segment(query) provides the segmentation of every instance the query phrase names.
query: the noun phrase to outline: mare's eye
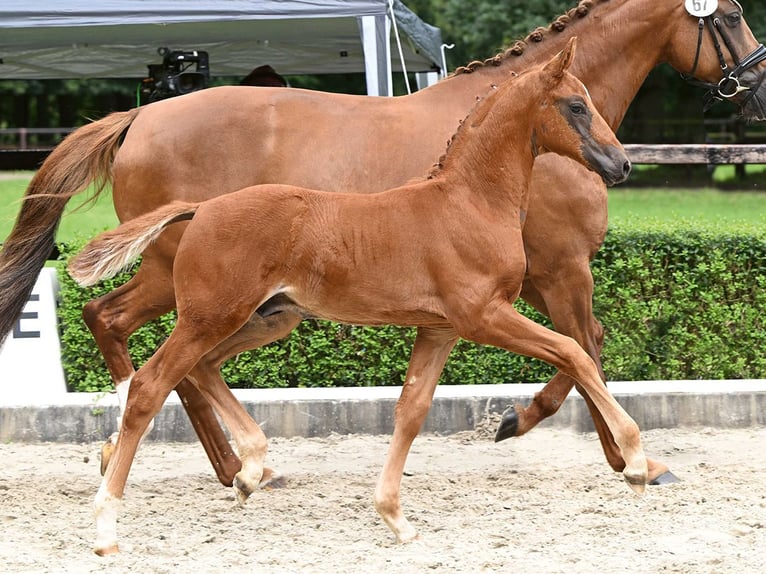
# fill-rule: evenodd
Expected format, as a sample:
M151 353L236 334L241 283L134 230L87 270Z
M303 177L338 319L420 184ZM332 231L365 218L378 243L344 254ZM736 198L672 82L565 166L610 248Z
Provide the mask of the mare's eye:
M581 103L570 103L569 108L571 113L577 115L584 115L586 112L586 106Z
M736 27L740 24L741 20L741 14L738 12L733 12L728 14L724 18L727 26L732 27Z

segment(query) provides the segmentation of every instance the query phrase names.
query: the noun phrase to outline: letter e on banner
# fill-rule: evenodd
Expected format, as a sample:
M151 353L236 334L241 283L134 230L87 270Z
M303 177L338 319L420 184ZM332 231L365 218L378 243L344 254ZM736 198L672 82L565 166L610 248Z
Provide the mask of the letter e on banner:
M30 297L12 332L10 332L0 350L0 405L23 405L56 404L67 391L61 362L60 344L56 311L56 300L58 292L58 282L54 268L44 268L39 275Z

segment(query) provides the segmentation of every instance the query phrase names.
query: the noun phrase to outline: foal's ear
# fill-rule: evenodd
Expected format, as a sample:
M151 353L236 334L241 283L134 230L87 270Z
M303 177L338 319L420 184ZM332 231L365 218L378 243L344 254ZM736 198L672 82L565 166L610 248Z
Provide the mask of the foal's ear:
M544 70L550 77L557 81L560 80L571 65L576 51L576 37L572 37L568 42L564 50L563 50L555 56L545 65Z

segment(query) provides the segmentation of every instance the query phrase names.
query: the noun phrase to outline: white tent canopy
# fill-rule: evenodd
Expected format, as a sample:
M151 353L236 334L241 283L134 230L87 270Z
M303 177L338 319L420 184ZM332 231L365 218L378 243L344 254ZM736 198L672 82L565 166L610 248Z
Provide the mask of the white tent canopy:
M0 5L0 79L102 78L145 77L148 64L161 62L157 49L164 47L174 50L203 50L209 53L211 75L244 76L259 65L269 64L282 75L367 72L368 94L391 94L391 71L402 71L396 36L392 32L390 0L103 0L96 2L81 0L1 0ZM407 72L438 71L441 63L441 37L439 29L424 23L398 0L392 1Z

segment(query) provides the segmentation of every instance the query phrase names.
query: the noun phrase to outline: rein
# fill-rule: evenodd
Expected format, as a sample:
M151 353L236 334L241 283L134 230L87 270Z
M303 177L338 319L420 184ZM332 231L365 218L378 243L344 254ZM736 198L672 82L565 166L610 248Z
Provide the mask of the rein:
M695 85L708 89L708 91L703 98L705 112L717 103L726 99L730 99L745 91L750 92L739 105L744 105L755 96L757 89L750 87L741 85L740 76L745 72L766 59L766 48L762 43L741 61L728 35L724 30L718 17L711 15L706 17L700 17L698 27L698 39L694 63L690 74L681 74L683 79ZM716 51L723 76L721 80L716 84L701 81L694 77L699 61L704 32L706 26L709 31ZM733 60L736 67L730 69L725 59L719 39L719 35ZM765 80L763 74L758 81L756 88Z

